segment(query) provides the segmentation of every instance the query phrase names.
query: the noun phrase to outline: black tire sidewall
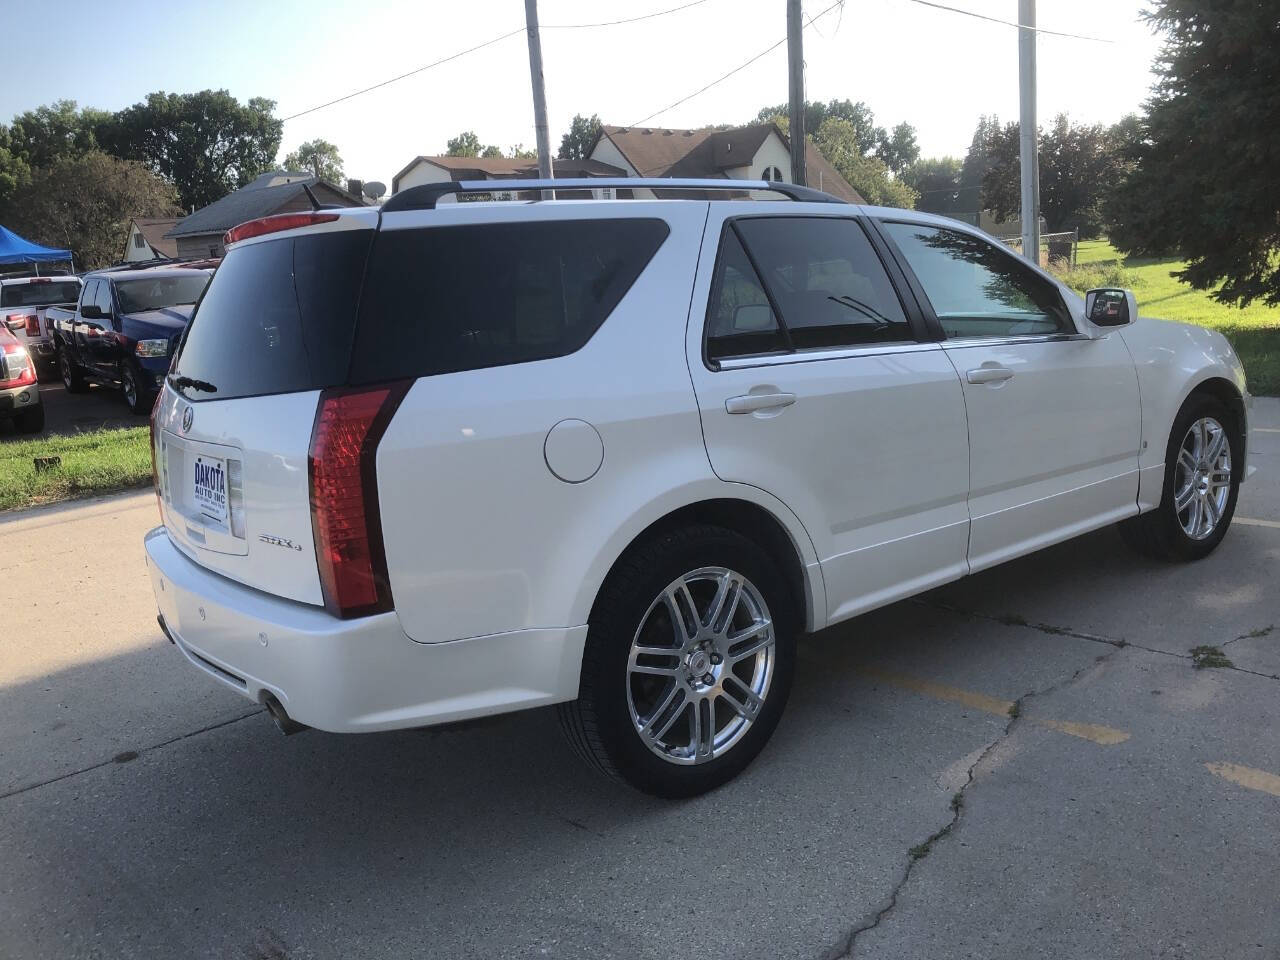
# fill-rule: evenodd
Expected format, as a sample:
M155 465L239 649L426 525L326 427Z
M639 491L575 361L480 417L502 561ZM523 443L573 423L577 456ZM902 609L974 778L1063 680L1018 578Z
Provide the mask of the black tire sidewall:
M733 778L749 764L768 741L785 707L795 670L796 613L786 583L776 564L753 542L732 531L714 527L699 527L662 537L643 553L643 565L624 567L605 587L591 619L587 641L593 655L585 660L582 695L591 698L602 743L611 765L623 778L641 790L664 797L685 797L705 792ZM775 669L763 709L742 738L723 756L698 765L676 765L653 754L637 734L629 716L627 663L634 634L653 601L675 579L694 570L714 566L728 567L746 576L764 597L775 626Z
M1243 467L1243 439L1237 419L1222 402L1207 396L1193 396L1182 407L1171 431L1166 452L1166 467L1161 502L1158 509L1157 532L1169 554L1181 560L1196 560L1205 557L1217 547L1228 531L1236 506ZM1174 506L1178 454L1190 425L1205 417L1212 417L1225 428L1232 458L1232 473L1227 502L1219 523L1211 535L1201 540L1193 540L1183 529Z
M142 386L142 382L136 370L130 364L124 364L121 373L121 388L127 405L133 414L139 415L149 412L149 395ZM132 380L134 392L134 401L130 403L126 387L128 381L127 378Z

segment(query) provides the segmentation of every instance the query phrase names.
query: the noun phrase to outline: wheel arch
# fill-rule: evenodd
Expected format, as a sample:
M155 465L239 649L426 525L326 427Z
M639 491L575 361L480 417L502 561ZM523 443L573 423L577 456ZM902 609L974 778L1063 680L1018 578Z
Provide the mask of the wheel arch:
M606 571L590 582L586 610L593 608L602 588L621 560L640 543L665 530L698 523L709 523L735 531L761 546L782 567L790 595L804 618L804 630L813 631L825 625L826 596L820 568L811 540L797 518L779 500L768 504L768 496L755 488L745 486L742 490L722 491L648 513L640 522L629 525L630 533L605 556L594 569Z

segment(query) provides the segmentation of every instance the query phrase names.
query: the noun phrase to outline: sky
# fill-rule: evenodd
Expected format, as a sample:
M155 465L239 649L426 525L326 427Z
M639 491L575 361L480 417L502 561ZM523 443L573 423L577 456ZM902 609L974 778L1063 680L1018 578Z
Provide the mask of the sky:
M55 20L41 4L0 0L7 35L43 38L56 53L57 69L8 69L0 89L0 120L60 98L115 111L153 92L226 88L241 101L260 95L277 101L277 116L286 117L440 59L524 26L524 0L295 0L196 2L189 0L60 0ZM685 0L539 0L547 99L553 151L574 113L597 114L608 124L680 128L751 121L761 107L787 100L787 61L785 43L717 86L670 110L664 109L786 37L785 0L706 0L682 11L623 26L554 28L635 17L680 6ZM884 127L907 121L915 127L923 156L964 155L980 114L1018 119L1017 29L906 0L849 0L819 18L833 0L804 0L807 98L865 101ZM447 139L466 129L503 148L535 145L526 38L519 34L359 97L286 121L280 157L305 140L320 136L338 145L348 177L387 182L417 155L443 153ZM1139 15L1145 0L1038 0L1039 27L1102 38L1097 42L1040 34L1038 44L1040 122L1066 111L1075 122L1111 122L1140 108L1153 82L1151 66L1161 44ZM990 17L1016 21L1018 0L939 0ZM47 62L34 44L34 62Z

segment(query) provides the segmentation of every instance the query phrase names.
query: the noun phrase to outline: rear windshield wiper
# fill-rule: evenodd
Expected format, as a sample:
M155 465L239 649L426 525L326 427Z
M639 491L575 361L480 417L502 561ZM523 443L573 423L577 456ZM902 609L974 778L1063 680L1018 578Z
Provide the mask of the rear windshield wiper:
M178 389L189 388L199 391L213 393L217 393L217 387L209 382L184 376L178 376L176 377L170 377L170 383Z

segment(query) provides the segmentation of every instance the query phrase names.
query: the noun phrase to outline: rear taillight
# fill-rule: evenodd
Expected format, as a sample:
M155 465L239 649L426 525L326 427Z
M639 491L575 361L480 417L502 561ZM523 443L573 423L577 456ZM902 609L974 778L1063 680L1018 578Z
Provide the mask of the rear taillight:
M9 388L36 383L36 374L28 352L20 343L9 342L3 345L3 352L0 356L0 387Z
M248 221L228 230L223 237L224 246L228 246L235 242L270 233L303 227L337 220L339 215L332 213L305 212L274 215Z
M325 607L334 615L346 619L393 609L379 514L376 469L376 447L409 385L402 382L367 388L325 390L320 397L309 452L310 499L314 540Z
M39 338L41 334L38 315L27 315L25 322L25 328L27 336Z

